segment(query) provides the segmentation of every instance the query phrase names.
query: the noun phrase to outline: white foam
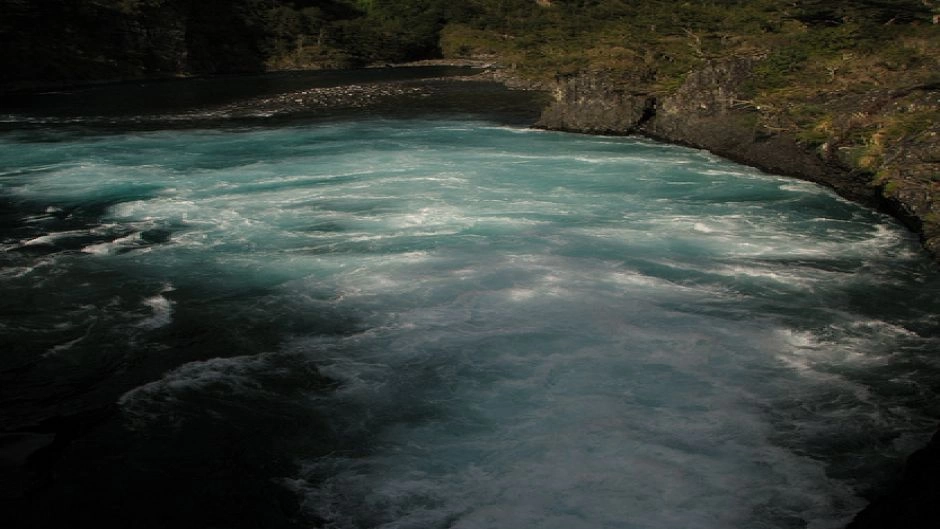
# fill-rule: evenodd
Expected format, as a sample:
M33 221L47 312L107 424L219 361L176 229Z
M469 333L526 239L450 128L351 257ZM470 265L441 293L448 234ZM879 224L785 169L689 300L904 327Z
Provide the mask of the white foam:
M65 351L67 351L77 344L83 341L87 338L87 334L71 340L54 346L41 355L45 358L55 356Z
M308 462L303 472L319 485L309 488L294 480L306 495L308 509L339 527L435 525L445 520L453 527L488 527L505 523L521 527L593 527L634 521L638 527L687 527L703 521L705 527L746 526L763 504L779 505L783 498L819 527L834 527L845 520L826 518L829 506L816 501L817 495L830 493L840 485L829 481L813 462L764 444L761 422L731 401L719 403L696 399L699 409L680 411L665 407L649 415L642 412L649 404L624 402L613 388L628 388L642 380L621 380L599 371L579 372L590 365L604 366L617 356L598 350L583 349L530 361L529 353L471 360L487 373L501 365L520 371L493 379L485 386L467 386L463 396L457 386L447 406L471 403L477 412L451 423L404 424L384 430L377 443L387 449L365 459L347 460L339 456ZM374 357L369 364L336 358L328 373L346 382L344 393L355 400L371 393L380 400L389 386L376 386L373 377L398 372ZM667 397L669 385L641 390ZM848 490L842 489L842 501L859 505ZM662 445L660 439L675 439L678 446ZM538 370L533 376L523 377L530 367ZM585 387L570 388L572 382Z
M22 243L22 246L53 245L60 239L82 235L87 235L88 232L81 230L69 230L71 231L58 232L47 234L27 240Z
M120 249L135 245L141 240L140 233L136 232L109 242L95 244L86 246L81 249L82 252L100 256L112 254Z
M782 267L774 266L765 266L726 265L711 269L710 272L730 277L744 277L771 281L782 285L804 289L811 289L820 282L825 281L835 274L828 274L822 273L818 276L811 276L799 270L788 270Z
M411 121L300 127L290 130L143 134L126 140L119 160L87 143L61 146L71 163L23 180L15 192L42 204L129 195L107 211L101 227L75 235L130 234L84 248L83 264L143 274L145 279L197 272L182 279L265 293L265 303L287 306L301 317L341 317L362 332L303 336L304 326L293 324L283 352L314 363L340 385L332 392L295 388L290 401L329 423L337 451L300 459L298 474L285 481L306 497L306 509L335 529L362 527L651 527L840 527L860 503L847 483L826 477L826 455L808 450L799 435L838 438L841 419L869 417L877 435L910 418L878 412L878 392L852 380L851 371L878 368L905 343L923 343L911 324L824 308L831 301L857 295L859 284L907 280L881 272L885 254L912 259L896 226L871 227L866 213L851 221L826 219L824 199L813 213L788 209L788 199L822 192L814 187L736 167L705 153L629 139L573 138L570 144L555 133L433 122L431 134ZM200 401L265 398L284 389L269 376L291 369L263 355L189 363L119 399L132 428L172 427ZM158 292L145 289L125 317L138 333L171 325L178 314L170 285ZM174 241L145 254L121 252L142 245L140 233L170 225ZM69 333L49 354L62 354L85 344ZM63 232L32 242L47 245Z
M163 295L176 289L171 285L166 284L160 294L146 298L141 303L150 309L151 315L136 324L136 326L150 330L156 329L167 325L172 322L173 302Z
M205 410L186 410L186 399L194 395L211 394L220 399L240 395L250 400L249 396L263 394L265 390L254 375L260 373L271 374L277 371L276 362L271 361L275 353L265 353L260 355L212 359L188 363L171 371L158 380L153 381L126 392L117 400L122 413L130 428L144 430L153 427L176 427L187 413L200 413Z

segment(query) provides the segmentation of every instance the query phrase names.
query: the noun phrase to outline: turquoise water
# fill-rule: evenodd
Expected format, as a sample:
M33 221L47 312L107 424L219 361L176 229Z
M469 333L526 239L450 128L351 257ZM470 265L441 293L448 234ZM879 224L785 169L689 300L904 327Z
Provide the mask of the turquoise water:
M826 528L842 526L932 432L937 418L939 273L911 235L888 218L837 198L818 186L735 165L703 152L635 138L589 137L531 130L478 119L361 119L280 127L112 132L37 130L0 135L0 195L4 202L2 260L4 372L22 403L5 410L7 423L25 432L52 400L63 414L117 402L126 458L98 480L119 479L111 494L156 495L150 483L172 469L225 456L228 478L184 485L187 494L212 498L226 494L249 503L260 496L232 485L241 478L297 500L290 521L329 528Z

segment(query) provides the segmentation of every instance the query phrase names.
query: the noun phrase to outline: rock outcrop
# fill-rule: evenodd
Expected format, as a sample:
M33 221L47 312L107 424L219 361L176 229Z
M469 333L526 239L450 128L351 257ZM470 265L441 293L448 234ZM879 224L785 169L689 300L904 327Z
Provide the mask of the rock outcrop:
M616 78L608 74L587 74L557 80L553 100L535 126L548 129L589 133L620 134L639 134L674 143L705 149L732 160L771 172L813 181L828 186L845 198L891 213L922 237L925 247L940 258L940 124L934 124L935 131L921 134L890 145L879 145L877 163L861 166L853 157L858 149L848 146L837 131L830 132L826 138L812 142L800 138L801 129L774 127L775 116L748 99L747 88L750 75L761 57L741 57L710 62L688 75L681 87L666 96L630 89L637 77ZM920 105L916 111L940 109L940 91L926 86L916 94L853 94L831 103L826 109L843 122L855 119L864 108L872 122L898 110L898 105ZM873 108L870 100L893 99L895 104L882 103ZM877 133L868 142L878 142ZM919 103L908 102L913 96Z
M933 529L940 518L940 462L940 431L933 438L928 446L914 453L907 461L902 479L896 488L887 495L874 501L854 519L847 529Z
M537 125L546 128L569 131L599 134L623 134L637 132L647 119L655 114L655 98L641 92L637 93L628 91L629 82L622 79L592 75L573 77L561 80L554 90L555 102L546 108Z
M653 117L641 127L639 132L668 141L706 149L724 157L774 173L795 176L830 186L844 197L869 205L876 204L875 189L867 183L869 178L854 176L849 169L838 165L815 154L811 149L797 141L791 134L770 131L760 125L760 109L748 102L743 90L758 58L740 58L712 63L688 75L684 84L673 94L662 99Z

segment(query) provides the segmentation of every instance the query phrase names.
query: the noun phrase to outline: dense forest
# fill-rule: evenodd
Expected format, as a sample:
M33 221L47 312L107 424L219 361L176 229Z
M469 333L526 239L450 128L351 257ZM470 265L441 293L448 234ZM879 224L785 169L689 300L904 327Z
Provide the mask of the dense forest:
M469 22L475 18L473 2L463 4L438 0L3 0L4 15L0 20L0 41L3 70L8 81L50 82L186 74L246 72L279 69L343 68L379 62L394 62L440 56L439 35L447 21Z
M694 63L730 53L768 53L759 83L766 87L785 86L795 73L830 76L847 73L849 55L870 57L863 67L874 75L915 67L936 71L937 43L934 19L940 12L940 3L924 0L726 0L720 1L534 0L3 0L4 15L0 20L3 69L8 80L53 81L288 69L331 68L439 57L495 56L518 68L520 74L535 77L569 73L580 69L645 70L649 81L668 91Z
M74 81L139 77L263 71L273 69L350 67L378 61L397 61L437 54L437 35L446 18L440 1L393 2L389 1L292 0L3 0L4 17L0 18L0 41L3 70L8 81L33 82Z

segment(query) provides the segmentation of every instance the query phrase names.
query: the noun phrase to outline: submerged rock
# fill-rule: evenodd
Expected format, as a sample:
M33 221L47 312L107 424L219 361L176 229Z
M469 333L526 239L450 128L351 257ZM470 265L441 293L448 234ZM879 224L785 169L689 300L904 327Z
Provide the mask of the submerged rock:
M922 529L935 528L940 518L940 445L940 431L934 436L928 446L914 453L907 461L902 478L897 486L887 495L874 501L849 524L848 529Z

